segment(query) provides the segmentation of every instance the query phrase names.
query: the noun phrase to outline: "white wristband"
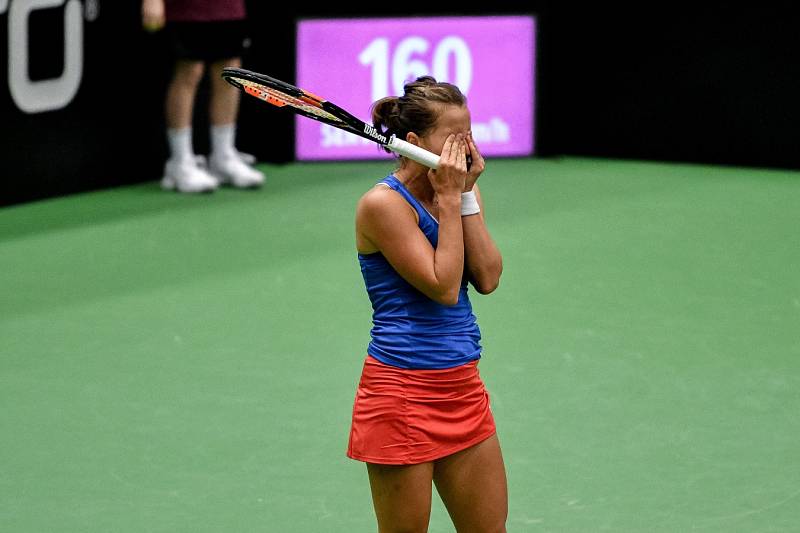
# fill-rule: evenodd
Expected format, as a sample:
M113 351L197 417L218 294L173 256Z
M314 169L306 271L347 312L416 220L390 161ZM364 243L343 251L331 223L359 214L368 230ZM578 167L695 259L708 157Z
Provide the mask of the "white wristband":
M480 208L474 191L469 191L461 194L461 198L462 202L461 207L461 216L471 215L480 213Z

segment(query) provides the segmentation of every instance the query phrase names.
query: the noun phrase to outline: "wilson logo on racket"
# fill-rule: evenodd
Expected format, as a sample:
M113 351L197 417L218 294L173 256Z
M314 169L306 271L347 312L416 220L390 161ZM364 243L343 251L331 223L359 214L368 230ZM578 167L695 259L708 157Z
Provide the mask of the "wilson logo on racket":
M364 124L364 133L365 133L374 139L382 143L387 143L387 137L381 134L372 126L368 124Z

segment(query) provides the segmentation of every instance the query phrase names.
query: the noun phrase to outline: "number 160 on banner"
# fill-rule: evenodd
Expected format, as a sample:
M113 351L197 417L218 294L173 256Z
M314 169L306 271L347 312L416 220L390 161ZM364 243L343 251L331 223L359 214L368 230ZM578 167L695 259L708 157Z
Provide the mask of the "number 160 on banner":
M466 96L471 113L473 134L483 154L489 156L524 156L534 153L535 69L535 19L530 16L499 16L495 17L463 17L309 20L299 22L297 32L297 84L325 94L360 118L369 121L369 108L372 102L388 95L402 95L404 83L426 74L457 85ZM375 159L389 156L377 149L373 143L327 125L299 119L296 124L296 159L301 160Z

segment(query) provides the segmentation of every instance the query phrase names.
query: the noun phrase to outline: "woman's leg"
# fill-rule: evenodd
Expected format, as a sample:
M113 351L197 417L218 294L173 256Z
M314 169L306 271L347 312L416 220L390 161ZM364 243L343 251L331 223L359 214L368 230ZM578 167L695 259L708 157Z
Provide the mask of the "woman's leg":
M449 513L458 533L506 533L505 524L507 517L507 484L504 464L497 434L470 448L436 461L434 468L434 480L437 490Z
M430 517L433 470L433 463L424 463L416 465L381 465L368 463L367 466L379 533L422 533L427 532Z

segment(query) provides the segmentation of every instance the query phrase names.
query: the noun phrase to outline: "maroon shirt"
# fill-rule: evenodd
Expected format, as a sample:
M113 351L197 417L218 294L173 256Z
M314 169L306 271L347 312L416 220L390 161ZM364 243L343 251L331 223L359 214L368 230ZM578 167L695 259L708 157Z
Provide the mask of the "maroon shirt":
M245 6L245 0L165 0L165 15L167 21L178 22L205 22L235 20L241 20L246 17Z

